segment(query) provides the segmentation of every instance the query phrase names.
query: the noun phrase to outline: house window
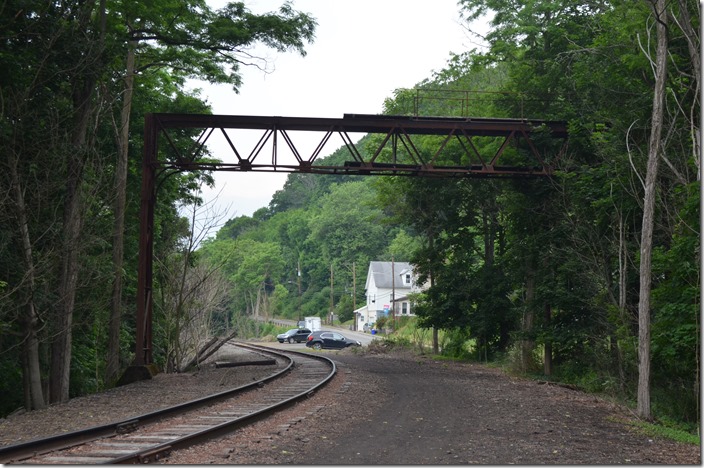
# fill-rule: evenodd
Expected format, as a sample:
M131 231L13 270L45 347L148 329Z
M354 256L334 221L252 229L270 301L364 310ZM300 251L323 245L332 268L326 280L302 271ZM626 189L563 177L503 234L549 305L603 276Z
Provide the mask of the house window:
M405 284L410 284L411 282L411 276L410 274L406 274L405 277Z
M402 305L402 315L404 315L408 314L408 304L407 302L403 302Z

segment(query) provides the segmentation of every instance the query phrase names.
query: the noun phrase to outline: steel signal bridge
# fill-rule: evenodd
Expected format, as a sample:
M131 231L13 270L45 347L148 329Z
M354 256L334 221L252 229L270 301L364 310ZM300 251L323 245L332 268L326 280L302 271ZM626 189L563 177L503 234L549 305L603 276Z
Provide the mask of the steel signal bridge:
M343 118L318 118L223 115L164 114L146 114L145 119L141 198L135 367L152 365L152 270L154 213L158 183L170 174L187 171L272 172L377 176L460 177L548 177L567 150L567 122L526 119L507 119L456 117L435 117L345 114ZM321 155L334 136L342 142L333 149L344 146L349 150L349 158L340 164L330 164ZM219 160L208 159L209 146L217 138L231 153L228 159L218 153ZM297 140L303 135L316 137L311 148L306 152ZM354 135L369 135L363 150L350 138ZM246 153L243 133L257 134ZM192 146L188 152L182 152L184 140Z

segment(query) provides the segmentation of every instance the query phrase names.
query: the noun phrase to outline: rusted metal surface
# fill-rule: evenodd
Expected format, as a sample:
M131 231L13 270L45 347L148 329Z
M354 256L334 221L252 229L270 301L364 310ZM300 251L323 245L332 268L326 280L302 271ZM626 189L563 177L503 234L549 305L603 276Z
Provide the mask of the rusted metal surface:
M155 156L152 162L166 170L188 171L197 170L304 172L322 174L379 175L419 175L429 177L481 176L510 177L549 175L552 166L532 142L532 135L538 132L561 144L558 151L551 155L552 164L561 156L567 136L566 122L523 119L441 118L346 114L343 119L319 118L174 114L153 114L147 117L152 119L155 130L160 135L170 156L167 161L157 161ZM317 162L332 135L338 135L349 151L350 158L342 165L326 165ZM228 143L232 156L229 160L222 154L217 155L223 162L209 162L201 159L207 143L220 133ZM201 133L188 154L183 154L173 143L170 132L176 129L199 129ZM227 129L243 129L260 132L259 141L249 153L245 153L232 136L227 133ZM316 132L321 137L316 147L305 155L291 136L292 132ZM532 159L531 164L500 164L500 159L509 145L519 148ZM482 155L473 140L482 137L496 138L501 141L497 153ZM350 136L356 134L377 134L383 137L363 153L357 147ZM420 151L411 135L435 136L437 147L432 151ZM280 155L284 148L294 156L289 162L283 161ZM264 149L268 144L272 148L270 160ZM449 146L451 142L457 142L455 147L451 153Z
M152 363L152 286L153 224L158 180L176 172L203 170L210 171L273 172L382 176L386 175L430 177L548 177L566 150L568 133L566 122L525 119L402 116L346 114L342 119L291 117L184 114L146 114L145 119L143 174L141 201L135 365L148 365ZM330 146L332 136L337 136L349 153L349 159L337 166L322 162L323 149ZM220 161L206 160L208 145L217 137L227 149L215 155ZM197 134L189 151L184 153L175 143L176 138L183 138L186 132ZM255 134L256 142L247 152L237 131L247 131ZM316 135L314 148L305 150L298 142L301 133ZM362 152L354 141L353 136L373 135ZM477 148L498 148L485 155ZM414 135L425 136L422 146ZM491 138L493 145L481 144Z
M135 354L134 365L141 366L152 364L152 326L151 322L153 306L152 298L153 274L153 236L154 214L156 199L156 179L157 159L156 155L157 139L157 132L154 119L149 118L145 120L144 139L144 151L142 167L142 179L140 209L140 225L138 271Z

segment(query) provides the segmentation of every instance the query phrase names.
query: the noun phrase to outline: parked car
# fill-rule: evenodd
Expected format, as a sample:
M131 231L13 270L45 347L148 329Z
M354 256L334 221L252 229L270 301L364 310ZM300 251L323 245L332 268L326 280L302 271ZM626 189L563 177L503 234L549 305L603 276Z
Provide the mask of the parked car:
M300 343L306 340L309 335L311 334L311 330L307 328L295 328L289 330L284 333L277 335L277 339L279 343L285 343L283 342L293 343L295 342Z
M306 342L306 346L315 349L342 349L351 346L361 346L361 342L356 340L350 339L337 332L322 330L313 332L309 335Z
M368 333L370 332L373 327L373 324L371 323L365 323L363 326L363 332Z

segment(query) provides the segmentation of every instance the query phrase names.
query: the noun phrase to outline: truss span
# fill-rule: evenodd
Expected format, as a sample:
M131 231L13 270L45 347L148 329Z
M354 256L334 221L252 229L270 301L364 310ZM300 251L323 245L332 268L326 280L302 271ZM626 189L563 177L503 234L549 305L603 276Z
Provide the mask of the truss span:
M147 118L146 130L145 160L166 170L187 171L201 170L222 171L300 172L322 174L379 175L408 175L430 177L486 176L501 177L544 176L549 174L565 152L567 139L567 124L560 121L457 117L429 117L346 114L341 119L323 118L176 114L149 114ZM349 156L343 163L331 164L321 158L324 148L332 151L342 146L347 148ZM174 142L185 133L192 133L193 144L188 152L181 151ZM206 159L206 147L217 138L222 142L216 161ZM360 151L353 135L376 135L366 140L366 150ZM303 133L314 142L312 147L304 149L297 138ZM242 137L243 130L257 143L246 146ZM338 146L331 148L334 137L338 137ZM418 136L426 137L420 142Z
M152 113L145 116L141 198L135 366L144 366L152 363L152 270L154 214L158 181L175 172L203 170L214 171L268 171L360 175L391 175L431 177L548 177L566 151L568 134L566 122L545 120L459 117L437 117L347 114L342 119L328 118L179 114ZM333 164L320 157L324 148L330 148L332 136L337 136L349 152L349 157L340 163ZM217 153L218 160L209 159L209 145L216 137L220 138L226 150ZM305 150L297 139L302 134L317 135L315 144ZM257 135L248 149L243 143L241 132L253 132ZM369 135L363 152L351 135ZM190 145L188 152L180 149Z

